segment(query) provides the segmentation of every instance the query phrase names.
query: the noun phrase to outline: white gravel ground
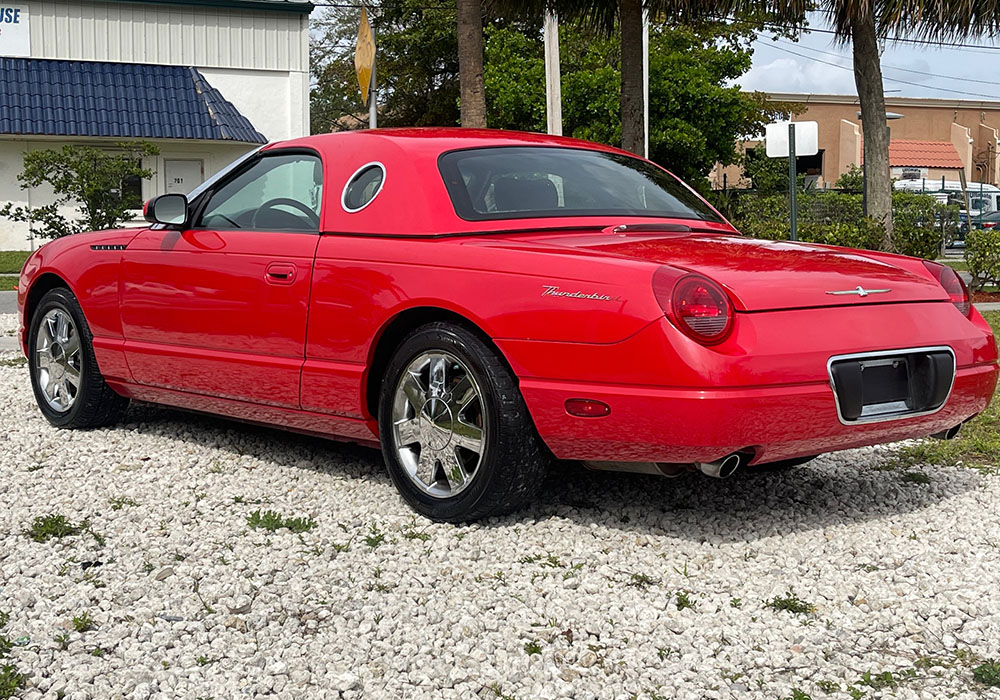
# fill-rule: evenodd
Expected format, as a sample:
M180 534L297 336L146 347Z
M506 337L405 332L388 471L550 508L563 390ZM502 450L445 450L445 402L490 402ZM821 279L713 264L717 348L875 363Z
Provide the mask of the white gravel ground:
M558 469L534 507L517 515L466 527L433 524L413 516L397 496L375 451L150 407L132 407L126 423L111 431L67 432L50 428L35 408L25 368L12 352L0 356L0 610L11 617L0 634L15 643L7 662L28 676L22 698L427 698L678 698L786 698L797 688L813 698L847 698L851 683L865 698L975 698L1000 696L972 679L976 659L1000 657L1000 478L957 467L929 469L930 484L908 483L899 470L878 469L892 457L890 449L853 450L783 473L748 473L720 483L698 475L674 480ZM50 514L90 522L93 533L36 543L25 534L34 518ZM259 508L315 519L316 528L301 534L250 529L246 516ZM815 611L797 614L764 605L790 590ZM87 612L96 628L79 633L70 620ZM0 333L14 325L12 316L0 316Z

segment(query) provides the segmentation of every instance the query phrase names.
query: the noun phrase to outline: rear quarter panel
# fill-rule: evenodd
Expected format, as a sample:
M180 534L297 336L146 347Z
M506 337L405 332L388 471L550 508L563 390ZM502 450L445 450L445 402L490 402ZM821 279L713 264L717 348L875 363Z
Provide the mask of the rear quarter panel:
M587 253L552 249L532 243L472 237L425 239L364 238L349 236L323 236L318 249L311 296L304 385L312 387L303 393L303 409L363 416L363 380L382 332L395 317L410 309L426 307L444 309L465 317L492 338L610 345L631 337L663 315L651 292L652 265L631 261L612 261ZM547 295L549 289L598 295L601 299Z

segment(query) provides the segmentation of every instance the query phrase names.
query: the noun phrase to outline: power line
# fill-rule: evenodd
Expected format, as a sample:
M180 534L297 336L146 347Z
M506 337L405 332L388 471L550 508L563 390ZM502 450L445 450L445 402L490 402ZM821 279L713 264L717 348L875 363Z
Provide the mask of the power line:
M938 91L951 93L970 97L974 97L983 100L995 100L995 97L946 88L936 87L920 83L887 77L882 77L886 81ZM853 67L845 66L835 63L789 50L778 46L771 45L770 48L808 60L816 62L840 69L853 72ZM769 46L758 39L754 41L763 46Z
M882 68L910 73L935 78L957 80L972 83L1000 86L1000 82L975 79L962 76L955 76L932 73L889 65L882 63ZM848 58L845 55L805 46L791 42L781 38L775 37L775 40L783 44L797 47L803 50L835 57L840 58Z

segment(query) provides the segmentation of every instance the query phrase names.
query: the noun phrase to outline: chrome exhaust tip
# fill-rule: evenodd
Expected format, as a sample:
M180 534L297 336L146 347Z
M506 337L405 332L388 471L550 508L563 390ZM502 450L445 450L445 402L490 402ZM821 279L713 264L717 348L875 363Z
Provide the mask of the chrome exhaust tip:
M738 453L734 453L716 461L704 463L695 463L696 468L702 473L710 477L724 479L729 477L739 469L743 462L743 457Z
M948 429L929 435L932 438L943 440L950 440L955 438L959 432L962 424L960 424Z

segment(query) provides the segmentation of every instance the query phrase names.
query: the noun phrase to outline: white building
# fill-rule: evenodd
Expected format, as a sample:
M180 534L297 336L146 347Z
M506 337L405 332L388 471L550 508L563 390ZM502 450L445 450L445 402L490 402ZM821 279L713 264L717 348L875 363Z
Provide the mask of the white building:
M266 142L309 134L309 95L308 19L312 4L293 0L23 0L0 3L0 204L39 206L52 202L52 193L41 188L22 190L17 178L23 167L23 152L75 143L113 148L116 142L141 139L155 143L161 152L143 165L155 171L153 179L132 185L143 200L167 191L187 191L243 153ZM0 218L0 249L26 249L38 245L27 225Z

